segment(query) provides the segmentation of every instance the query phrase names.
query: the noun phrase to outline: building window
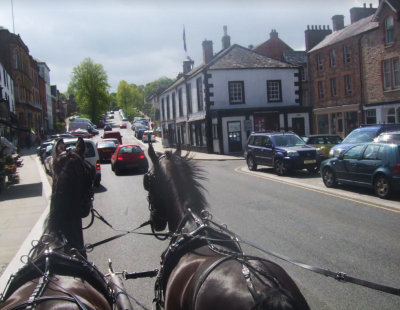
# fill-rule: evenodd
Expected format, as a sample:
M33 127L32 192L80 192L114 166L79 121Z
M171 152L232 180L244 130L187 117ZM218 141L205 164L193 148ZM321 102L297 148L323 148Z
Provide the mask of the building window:
M166 120L165 112L164 99L163 97L161 100L161 114L164 121Z
M336 59L335 50L331 50L330 55L330 67L335 67L336 65Z
M282 96L281 81L279 80L268 80L267 83L267 94L268 102L282 102Z
M178 91L178 98L179 112L179 116L182 117L183 115L183 109L182 94L182 89L181 87Z
M176 104L175 93L176 92L172 93L172 118L175 119L176 117Z
M166 98L166 106L167 118L166 118L167 120L170 119L170 109L169 94Z
M243 104L245 103L244 92L244 82L242 81L233 81L228 83L229 91L229 100L230 104Z
M187 105L187 108L188 114L192 113L192 104L191 89L191 85L189 82L186 86Z
M393 44L394 42L394 28L393 17L391 16L385 20L385 41L386 45Z
M351 59L350 52L350 47L348 45L344 45L343 48L343 58L344 64L346 64L350 63Z
M317 122L318 130L318 134L329 134L329 122L328 124L329 117L328 119L329 115L328 114L325 114L321 115L317 115Z
M336 97L337 95L336 82L336 78L334 78L330 80L331 90L331 95L332 97Z
M376 124L376 110L366 110L366 124Z
M202 78L200 77L196 80L197 92L197 97L198 111L202 111L203 109L203 89Z
M348 95L352 93L352 89L351 76L349 75L345 75L344 78L345 90L345 94Z
M399 58L394 58L392 59L393 75L393 84L394 88L399 88L400 86L400 67Z
M390 60L384 60L383 63L383 85L384 90L387 90L391 88L391 79Z
M318 81L318 95L319 99L323 99L325 97L324 94L324 90L323 83L322 81Z
M322 55L320 54L318 54L317 57L317 69L318 71L322 71L323 69Z

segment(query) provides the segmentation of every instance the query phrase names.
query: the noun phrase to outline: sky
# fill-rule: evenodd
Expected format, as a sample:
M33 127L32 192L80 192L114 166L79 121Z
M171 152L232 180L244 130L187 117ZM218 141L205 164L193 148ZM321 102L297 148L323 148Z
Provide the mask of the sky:
M350 23L350 8L365 5L377 8L379 1L339 0L332 1L318 0L157 0L0 0L0 26L19 35L28 47L32 56L46 63L50 69L51 84L56 85L60 92L66 92L74 67L80 65L86 57L102 65L107 74L111 92L116 92L121 79L137 85L144 85L165 76L174 79L182 69L182 62L188 56L195 61L195 67L203 62L202 43L205 39L213 41L214 54L222 49L223 25L227 26L231 43L247 47L251 45L256 46L268 40L272 28L278 32L279 38L295 50L305 50L304 32L308 25L324 25L332 28L332 15L345 15L345 26ZM183 32L185 27L187 52L184 51Z

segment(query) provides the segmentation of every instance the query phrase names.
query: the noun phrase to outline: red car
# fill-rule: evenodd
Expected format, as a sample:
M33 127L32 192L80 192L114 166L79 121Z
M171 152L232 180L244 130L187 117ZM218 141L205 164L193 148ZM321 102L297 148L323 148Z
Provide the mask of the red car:
M112 141L100 141L96 143L96 147L99 155L100 162L108 161L112 159L111 158L112 155L115 151L117 147L117 145Z
M116 175L119 175L122 170L127 169L136 168L142 170L143 172L147 172L149 165L146 157L144 152L139 145L131 144L127 144L121 145L120 143L111 158L111 167L112 171L114 171Z
M127 128L127 124L125 123L121 123L119 127L121 129L126 129Z
M70 134L76 137L88 138L92 138L92 134L90 134L87 130L83 129L77 129L77 130L70 132Z

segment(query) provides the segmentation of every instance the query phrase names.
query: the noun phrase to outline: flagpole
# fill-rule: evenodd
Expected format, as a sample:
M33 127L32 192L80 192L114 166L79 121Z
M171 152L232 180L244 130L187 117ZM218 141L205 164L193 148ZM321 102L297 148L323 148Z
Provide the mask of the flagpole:
M13 30L14 35L15 34L15 30L14 17L13 4L13 0L11 0L12 15Z

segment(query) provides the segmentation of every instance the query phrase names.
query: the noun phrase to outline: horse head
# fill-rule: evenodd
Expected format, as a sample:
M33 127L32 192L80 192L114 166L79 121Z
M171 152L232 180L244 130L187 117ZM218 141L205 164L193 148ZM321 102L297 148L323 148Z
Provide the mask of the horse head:
M168 151L159 156L155 152L151 143L149 146L148 153L153 165L151 169L144 176L143 183L144 187L148 192L148 196L150 207L150 218L154 230L159 231L164 230L168 224L170 231L175 231L179 223L186 213L188 208L199 214L208 206L203 192L204 188L199 181L205 179L202 174L202 170L196 165L188 155L182 156L179 148L174 152Z
M93 193L93 182L94 168L84 158L86 148L83 138L78 138L75 149L66 150L64 142L61 138L55 145L56 150L53 162L53 178L51 202L49 215L44 232L56 234L61 233L66 239L69 247L73 247L79 249L83 249L83 244L82 223L81 218L87 216L92 207Z

